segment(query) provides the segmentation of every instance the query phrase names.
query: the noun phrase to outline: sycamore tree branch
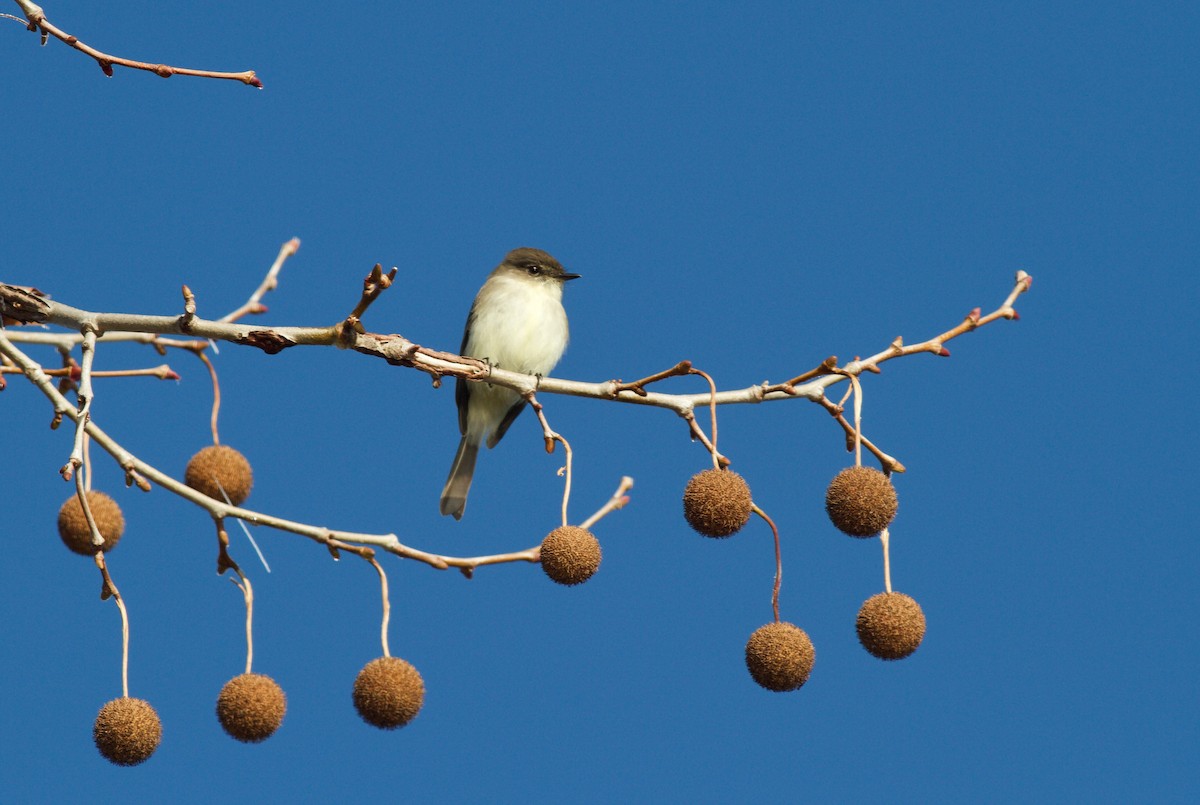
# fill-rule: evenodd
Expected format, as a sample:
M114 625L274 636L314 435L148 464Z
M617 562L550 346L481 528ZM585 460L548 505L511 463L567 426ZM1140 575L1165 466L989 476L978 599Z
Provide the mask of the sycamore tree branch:
M194 299L188 302L181 316L165 316L93 312L71 307L19 286L0 284L0 314L11 320L59 325L75 332L63 334L69 344L77 343L88 330L94 330L102 342L108 339L154 339L168 335L191 336L253 346L271 354L293 346L335 346L386 360L390 364L417 369L431 375L436 386L446 376L504 386L526 397L536 393L568 395L672 410L687 422L692 434L713 450L695 418L695 408L712 405L753 404L790 399L805 399L822 406L844 430L850 444L857 433L843 414L842 406L825 397L826 389L866 372L879 373L881 364L893 359L923 353L949 358L945 343L997 320L1020 318L1015 308L1017 298L1031 287L1032 276L1017 271L1014 286L1002 304L986 316L976 307L959 324L925 341L908 345L898 336L884 351L839 366L836 357L827 358L819 367L777 384L766 382L742 388L683 394L671 394L649 391L646 386L666 378L696 372L689 361L630 384L617 380L587 382L521 374L490 365L485 361L425 347L401 335L363 332L359 318L369 304L389 285L394 272L385 276L377 264L364 285L363 296L353 313L340 323L323 327L264 327L239 324L226 320L207 320L195 315ZM889 472L904 472L904 465L863 436L861 442ZM17 330L10 333L11 342L57 343L54 336Z
M513 552L482 556L460 557L428 552L403 544L394 533L382 534L360 533L301 523L210 498L135 456L98 426L86 406L82 412L61 393L41 366L15 346L4 329L0 329L0 354L19 367L28 379L52 402L57 416L74 421L89 438L111 455L124 470L130 484L135 482L144 490L151 488L142 478L204 509L216 520L233 517L254 525L262 525L306 537L333 550L343 543L374 546L400 557L418 561L438 569L456 568L468 575L477 567L518 561L537 562L539 545ZM617 501L607 501L588 523L625 504L621 499L632 482L625 477L618 486Z
M21 373L53 403L56 423L67 418L76 424L76 438L64 478L83 464L80 449L84 433L110 455L125 470L127 483L148 491L153 483L205 509L218 523L226 516L300 535L326 546L332 552L348 544L370 546L441 569L457 568L469 577L477 567L495 564L539 561L540 547L484 556L458 557L424 551L402 543L395 534L366 534L296 522L210 498L133 455L99 427L93 419L92 367L98 345L116 342L147 343L163 354L168 347L190 349L202 355L209 339L256 347L272 355L291 346L331 346L351 350L430 374L437 386L445 375L505 386L532 400L539 394L559 394L670 409L687 421L693 437L700 438L717 463L727 463L701 429L694 412L697 407L754 403L797 398L819 403L845 428L849 442L859 441L876 455L887 471L903 471L903 465L861 436L843 415L842 405L826 398L825 389L866 372L877 372L884 361L924 352L947 357L946 342L998 319L1018 319L1014 302L1031 287L1032 277L1019 271L1012 291L998 308L985 316L977 307L957 325L925 341L906 346L900 337L879 353L839 366L835 356L781 384L764 383L738 389L719 390L710 378L708 391L690 394L668 394L647 390L647 386L671 377L702 373L689 360L629 384L616 379L597 383L532 376L508 371L473 358L427 348L401 336L364 332L360 318L376 298L391 285L396 269L385 275L377 264L364 282L360 300L344 321L326 327L258 327L236 323L243 314L265 312L260 297L274 287L283 261L299 247L296 240L286 243L262 284L242 307L216 321L198 317L195 295L184 285L184 312L177 316L90 312L54 301L36 289L0 283L0 319L8 324L50 324L69 329L65 334L0 326L0 355L8 373ZM21 343L54 346L66 360L75 345L83 345L84 363L79 374L67 371L67 381L79 380L79 406L71 404L46 370L15 345ZM625 504L631 479L624 478L613 497L587 521L588 525Z
M42 7L28 0L15 0L27 20L27 28L31 31L40 31L42 46L52 36L73 48L95 59L106 76L113 77L113 65L150 72L167 79L173 75L184 75L207 78L234 80L260 89L264 87L253 70L240 72L223 72L177 67L159 63L147 63L105 53L82 42L75 36L66 32L49 22Z

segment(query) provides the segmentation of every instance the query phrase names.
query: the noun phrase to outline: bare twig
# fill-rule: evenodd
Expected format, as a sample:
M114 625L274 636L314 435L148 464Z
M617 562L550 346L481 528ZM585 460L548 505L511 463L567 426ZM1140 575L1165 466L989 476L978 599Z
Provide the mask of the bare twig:
M207 78L235 80L260 89L264 86L253 71L234 73L192 69L137 61L105 53L85 44L73 35L67 33L49 22L42 7L28 0L15 0L28 21L27 28L31 31L40 31L41 44L45 45L49 35L53 36L73 48L95 59L105 74L111 78L114 65L150 72L167 79L173 75L185 75Z
M560 434L552 430L544 414L543 406L538 402L535 394L531 392L525 396L542 426L546 452L551 454L554 449L554 442L558 441L563 445L565 454L565 464L559 474L565 476L562 504L562 526L568 525L568 506L570 495L572 479L572 461L573 453L567 440Z
M685 360L668 369L633 382L627 383L617 380L613 381L612 396L616 396L623 392L631 392L639 396L645 397L647 393L644 386L668 378L690 374L692 370L691 362Z
M828 406L824 390L847 379L845 375L871 371L887 360L920 352L944 353L944 342L1000 318L1014 319L1018 317L1012 306L1016 296L1028 288L1030 276L1018 271L1017 287L1002 307L990 315L968 320L927 342L907 347L895 342L879 354L847 364L837 373L823 373L784 392L777 385L768 383L710 393L690 394L618 393L626 384L614 380L594 383L528 375L488 366L479 360L424 347L400 335L359 333L352 343L353 350L399 365L415 368L437 378L449 376L504 386L524 395L532 391L611 400L621 403L666 408L686 419L698 405L758 404L764 402L800 398ZM37 319L77 330L87 321L95 324L105 340L124 338L156 344L157 337L137 334L182 335L178 317L93 313L39 298L41 316ZM291 346L327 346L336 344L339 325L327 327L285 327L257 329L242 325L196 319L188 334L260 348L272 353ZM8 338L15 343L62 343L61 338L33 338L37 333L11 332ZM0 297L4 290L16 287L0 284Z
M103 552L98 549L94 555L94 561L102 576L101 600L106 600L111 596L117 605L122 621L122 684L123 696L128 697L129 693L128 677L130 633L128 613L125 604L108 571ZM94 535L99 533L94 531Z
M890 565L889 545L890 537L889 528L885 527L880 533L880 537L883 553L883 562L885 585L885 589L888 594L892 592Z
M74 472L82 466L84 461L83 455L86 424L89 418L91 406L94 395L91 374L95 354L96 334L93 329L84 327L83 355L80 373L80 383L77 395L79 403L78 414L76 421L76 431L72 450L67 463L61 468L60 473L65 480L70 480Z
M710 397L709 401L712 435L710 451L715 469L720 469L730 463L721 456L717 448L718 430L716 398L717 388L714 380L709 374L699 369L691 368L688 373L701 376L707 381L710 391ZM698 428L693 417L691 421L694 430Z
M780 535L777 527L773 520L756 504L752 504L752 511L762 518L772 530L774 539L776 568L772 596L772 605L775 622L780 622L779 596L780 592L783 568L782 564Z
M519 561L537 562L537 546L521 551L473 557L456 557L426 552L401 543L394 534L360 534L297 523L206 497L129 453L65 398L44 369L14 345L21 342L53 345L64 351L86 339L89 330L104 341L129 341L150 344L160 351L172 346L202 352L203 342L180 341L162 336L183 333L180 317L91 313L0 284L0 313L26 321L48 322L71 328L76 333L60 334L32 333L0 329L0 355L29 379L53 403L56 419L72 419L125 470L127 481L147 490L152 482L205 509L215 518L232 517L301 535L328 546L333 540L371 546L442 569L456 567L468 575L479 566ZM811 377L784 390L766 383L735 390L680 395L649 392L643 386L657 377L653 376L640 384L642 394L617 381L590 383L525 375L485 365L477 360L422 347L400 335L356 334L352 346L357 351L426 372L436 379L448 375L504 386L526 396L540 391L665 408L692 422L693 431L713 453L717 453L693 420L697 405L745 404L801 397L820 404L836 416L845 431L875 453L895 472L903 466L861 437L824 393L830 386L866 371L875 371L884 361L921 351L946 355L945 342L999 318L1017 319L1013 303L1030 286L1030 277L1019 271L1016 286L999 309L983 317L976 310L959 325L923 343L905 348L899 338L881 353L837 368L829 362L793 380ZM194 317L188 321L187 334L245 344L274 352L289 345L336 345L339 326L317 328L284 327L267 330ZM605 512L621 507L611 502Z
M537 562L539 544L523 550L482 556L460 557L427 552L402 543L395 534L371 534L332 529L293 521L237 506L211 498L189 487L130 453L90 419L86 425L87 434L99 446L111 455L130 477L145 479L202 508L215 518L233 517L255 525L262 525L302 536L327 546L333 541L374 546L400 557L421 562L437 569L458 568L468 575L478 567L514 562ZM14 346L0 329L0 351L22 369L26 376L52 403L64 419L77 420L79 413L58 390L39 365Z
M814 378L833 373L837 366L837 356L830 356L823 361L821 365L789 380L784 383L768 387L764 390L771 392L794 393L794 387Z
M341 326L342 343L352 347L354 335L362 333L361 317L369 307L382 293L390 287L399 269L394 267L385 275L381 264L377 263L364 280L362 294L355 308L344 321Z
M226 570L233 570L237 578L230 578L231 582L237 586L242 593L246 610L245 629L247 648L247 657L245 669L245 673L250 674L252 669L253 653L252 624L253 620L253 591L251 583L240 567L232 558L229 553L230 541L222 519L216 517L215 522L218 540L218 552L217 569L218 575L224 574Z
M602 507L579 526L585 530L589 529L606 515L622 508L630 502L630 498L627 493L634 487L634 479L628 476L623 476L616 491Z
M221 403L220 387L217 373L214 365L205 352L196 352L197 357L204 363L209 372L213 390L213 400L210 418L210 426L214 445L219 445L218 417Z
M158 366L139 369L113 370L94 370L91 374L92 379L105 378L152 377L163 380L179 380L180 376L168 365L164 364ZM79 369L72 367L65 367L56 369L43 369L48 376L67 378L78 381L80 374ZM23 374L21 370L14 366L5 365L0 367L0 374Z
M262 297L267 293L276 289L278 285L278 276L286 260L297 252L300 246L300 238L292 238L281 246L280 250L263 280L245 303L235 310L217 320L224 323L234 322L249 314L260 314L267 311L267 307L261 301Z
M368 547L352 545L335 540L330 540L329 547L336 559L338 550L345 550L355 554L369 562L375 569L380 579L382 603L381 638L383 657L390 657L388 634L390 618L390 603L388 581L385 571L375 557L375 551Z

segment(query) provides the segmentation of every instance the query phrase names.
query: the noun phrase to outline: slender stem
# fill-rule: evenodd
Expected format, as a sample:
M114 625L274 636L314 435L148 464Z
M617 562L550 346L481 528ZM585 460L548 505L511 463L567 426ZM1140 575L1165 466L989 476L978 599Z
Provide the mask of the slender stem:
M236 321L245 315L266 312L266 306L261 303L261 299L267 292L275 290L278 286L278 276L286 260L297 252L300 246L300 239L293 238L282 245L272 265L261 283L242 306L217 320L228 323Z
M721 469L720 456L717 447L718 428L717 421L717 390L715 382L709 374L699 369L691 368L688 373L702 376L709 383L709 402L711 421L712 435L710 451L715 469Z
M251 581L235 564L233 568L238 575L238 579L231 579L243 593L246 609L245 629L247 646L247 656L245 670L246 675L251 673L253 656L252 622L253 614L253 594Z
M380 580L383 612L382 613L381 636L382 648L384 657L390 657L388 637L388 631L390 619L390 606L388 580L385 571L378 561L372 556L365 557L373 565L379 576Z
M89 503L88 490L84 481L84 473L75 475L76 494L79 501L92 538L92 543L98 553L105 540L100 533Z
M782 565L780 536L776 524L757 504L752 504L752 511L765 520L771 529L774 537L776 568L772 597L772 605L775 622L780 622L779 601L783 569Z
M854 414L855 420L854 424L855 438L855 465L861 468L862 452L862 417L863 397L862 386L857 375L851 375L850 379L852 386L854 397Z
M90 492L92 489L92 467L90 459L90 439L85 432L83 446L83 464L82 468L85 481L85 489Z
M565 465L562 471L564 478L564 487L561 511L562 519L562 525L565 526L569 524L568 515L568 505L570 496L573 473L572 475L572 469L573 453L568 442L560 434L555 434L556 438L563 444L565 453Z
M263 85L252 70L237 73L190 69L137 61L104 53L82 42L78 38L56 27L48 21L42 8L28 0L15 0L28 19L29 30L40 30L44 45L48 34L52 35L69 46L95 59L106 75L113 76L112 65L119 65L134 69L148 71L165 78L175 75L186 75L209 78L234 80L261 89Z
M265 513L236 506L209 497L189 487L129 452L93 421L86 425L89 436L116 461L129 477L135 478L140 488L149 491L149 481L209 512L215 518L234 517L256 525L261 525L300 535L327 546L336 540L376 546L397 556L422 562L436 569L458 568L468 573L481 566L517 562L537 563L539 546L500 554L460 557L424 551L402 543L394 533L373 534L340 530L293 521ZM21 368L27 378L53 403L56 414L75 420L79 412L63 395L38 364L13 344L4 330L0 328L0 353Z
M87 423L90 418L90 412L94 395L91 373L94 362L96 342L96 334L95 329L85 325L83 329L82 355L80 381L77 392L78 410L73 446L67 463L60 471L64 478L69 481L72 476L84 463L84 443Z
M537 399L535 393L529 392L525 396L543 428L543 434L547 452L552 452L554 442L559 442L563 445L565 453L565 466L559 470L559 474L565 476L562 504L562 526L569 525L568 514L568 505L571 489L573 452L567 440L551 428L544 413L544 408Z
M666 370L651 375L636 381L626 383L619 380L615 381L612 393L614 397L623 392L629 391L640 396L646 396L645 386L652 383L671 377L679 376L690 373L691 362L685 360Z
M125 604L108 571L103 552L98 549L94 555L94 561L101 573L102 579L101 598L113 597L121 615L122 623L122 686L123 696L128 698L129 694L128 678L130 633L128 613Z
M880 534L880 540L882 545L885 589L888 594L892 592L890 568L889 545L889 529L885 527Z
M205 364L209 371L213 389L213 400L211 414L210 424L214 445L219 445L218 418L221 401L221 396L218 376L214 365L205 352L196 352L197 357Z
M627 493L634 487L634 479L628 476L623 476L616 491L602 507L579 526L585 530L589 529L597 522L609 513L622 508L631 501Z
M129 620L127 610L123 600L119 595L114 595L115 602L121 615L122 621L122 686L123 696L128 698L129 694L129 684L128 680L129 662L129 651L130 635Z

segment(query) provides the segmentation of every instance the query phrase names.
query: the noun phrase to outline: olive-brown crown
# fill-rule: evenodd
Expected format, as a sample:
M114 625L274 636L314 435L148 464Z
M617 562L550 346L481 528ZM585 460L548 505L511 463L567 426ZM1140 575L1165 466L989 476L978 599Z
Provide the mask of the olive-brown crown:
M689 480L683 496L684 516L693 529L703 535L716 538L728 537L740 530L749 520L753 505L750 490L744 479L738 473L728 470L709 469L698 473Z
M253 472L247 459L238 451L226 445L212 445L202 449L191 458L185 470L185 483L192 488L219 501L225 501L227 495L232 505L239 505L247 499L253 486Z
M117 765L134 766L146 761L154 752L160 744L162 732L161 722L154 708L146 701L138 698L122 697L108 702L100 710L94 723L93 732L94 742L102 756Z
M920 606L914 599L904 594L895 592L884 592L869 598L862 606L857 616L856 627L860 642L869 653L881 659L890 660L904 659L916 651L923 639L926 628L926 621Z
M286 697L281 687L269 676L252 673L247 673L235 677L225 684L218 697L216 708L218 718L223 728L231 737L244 742L260 742L271 736L279 728L286 713Z
M370 725L384 729L395 729L406 725L413 720L422 708L425 690L422 677L415 667L403 659L392 657L380 657L368 663L357 675L353 688L353 699L354 705L361 718Z
M788 622L772 622L761 627L752 634L746 645L745 653L747 667L754 680L762 687L772 691L783 692L799 689L808 679L815 661L815 650L810 638L803 630Z
M81 504L77 495L72 495L62 506L58 514L57 524L60 537L68 549L82 555L94 555L97 549L92 542L92 536ZM89 506L103 542L99 549L105 553L115 547L123 534L125 523L122 512L116 501L102 491L86 491Z
M826 510L833 524L842 532L855 537L872 537L879 533L892 522L897 512L898 502L895 490L888 477L879 471L868 467L855 466L842 470L829 485L826 495Z
M542 541L540 554L543 571L555 582L565 585L576 585L587 581L597 570L601 563L602 555L599 542L590 531L576 526L561 526L550 532Z

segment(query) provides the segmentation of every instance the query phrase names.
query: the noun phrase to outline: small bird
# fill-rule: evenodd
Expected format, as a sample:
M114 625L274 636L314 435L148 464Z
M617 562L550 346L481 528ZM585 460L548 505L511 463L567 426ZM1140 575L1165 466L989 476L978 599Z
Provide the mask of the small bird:
M581 275L566 272L557 260L542 250L524 247L510 251L481 287L468 314L460 354L486 361L492 366L526 374L545 375L554 368L567 346L569 334L567 317L562 304L563 284ZM495 447L527 402L512 389L459 378L455 386L461 441L440 500L440 513L462 519L480 444Z

